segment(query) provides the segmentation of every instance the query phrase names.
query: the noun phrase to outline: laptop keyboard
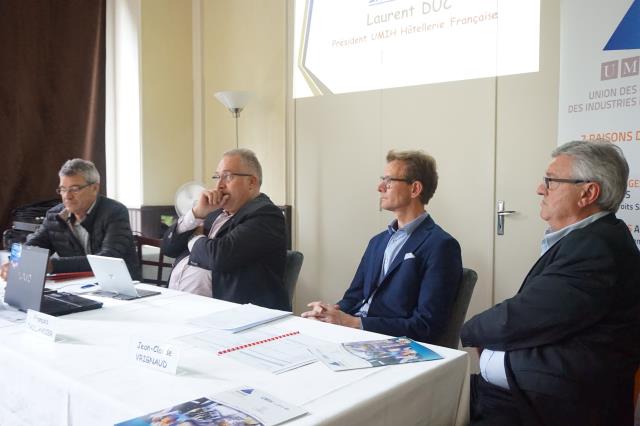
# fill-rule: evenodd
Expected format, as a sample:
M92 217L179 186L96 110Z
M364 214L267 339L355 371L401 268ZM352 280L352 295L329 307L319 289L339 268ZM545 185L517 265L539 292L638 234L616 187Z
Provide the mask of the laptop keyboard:
M51 314L52 313L62 312L69 309L69 305L76 307L80 305L78 305L58 300L54 297L48 295L44 295L41 306L41 312L47 313Z
M79 307L84 305L80 303L75 303L80 301L78 300L74 300L77 296L65 293L64 295L57 293L50 294L44 295L43 300L44 303L50 303L54 306L67 306L72 305L70 306Z

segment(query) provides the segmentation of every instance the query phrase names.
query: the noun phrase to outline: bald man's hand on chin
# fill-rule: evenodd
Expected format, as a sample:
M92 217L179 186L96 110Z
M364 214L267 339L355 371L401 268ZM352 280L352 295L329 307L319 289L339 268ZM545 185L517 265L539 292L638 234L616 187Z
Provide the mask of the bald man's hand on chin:
M225 203L229 199L229 195L222 192L222 191L215 189L204 190L201 194L197 204L193 209L194 216L199 219L204 219L207 215L220 208L224 208Z

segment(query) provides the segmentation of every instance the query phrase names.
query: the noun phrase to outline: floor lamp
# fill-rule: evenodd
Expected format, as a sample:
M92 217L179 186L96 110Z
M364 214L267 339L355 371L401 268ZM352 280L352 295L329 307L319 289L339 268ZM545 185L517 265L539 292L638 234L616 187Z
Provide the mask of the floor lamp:
M238 118L241 112L248 102L251 97L251 92L243 91L221 91L214 94L215 98L225 106L232 114L235 120L236 142L236 148L239 148L238 125Z

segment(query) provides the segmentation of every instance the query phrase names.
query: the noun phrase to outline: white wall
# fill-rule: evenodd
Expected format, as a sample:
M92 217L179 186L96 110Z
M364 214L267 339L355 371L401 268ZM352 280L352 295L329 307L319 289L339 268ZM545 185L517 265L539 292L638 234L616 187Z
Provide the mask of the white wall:
M560 22L559 1L541 1L541 37L540 72L531 74L503 77L498 80L497 96L496 199L505 200L507 209L519 211L505 219L505 234L495 240L494 303L514 295L520 287L524 277L540 254L540 241L547 224L539 218L540 198L535 191L540 182L550 158L551 151L556 147L557 135L559 68L559 38Z
M249 90L255 94L239 118L240 146L255 150L265 170L262 190L280 205L286 202L286 150L287 24L287 0L143 0L141 16L142 140L143 205L172 205L177 187L202 173L204 185L211 185L210 179L224 151L235 148L235 125L231 114L213 97L213 93L222 90ZM194 64L201 64L201 69L193 69ZM202 78L194 83L194 78Z
M479 277L468 315L482 311L498 300L494 298L494 227L496 187L512 186L519 190L523 184L527 189L516 202L524 201L527 212L537 209L538 200L529 182L523 182L518 171L524 167L541 175L547 162L548 153L555 142L558 62L558 5L554 0L542 1L541 46L541 72L524 75L297 100L295 114L296 171L297 247L306 255L295 303L295 311L302 311L307 302L317 299L332 301L339 299L350 282L369 238L384 229L390 218L388 214L378 212L376 186L388 149L423 149L436 157L441 181L433 200L427 208L437 222L458 239L462 246L464 266L477 270ZM497 292L501 298L512 295L537 254L537 239L544 226L535 214L528 216L525 226L533 224L535 238L509 246L516 261L507 267L516 279ZM496 166L500 172L500 185L496 178ZM496 159L507 163L502 167L496 164Z
M143 0L142 5L141 32L142 129L142 165L143 205L172 205L176 189L182 184L193 179L193 104L191 46L191 0Z
M277 204L293 200L296 220L294 245L306 255L294 307L299 313L308 301L316 299L337 300L348 286L368 240L384 228L392 216L378 210L377 184L388 149L423 149L437 158L440 175L440 185L428 209L435 219L462 243L464 265L475 269L480 275L470 310L473 314L491 305L493 292L494 214L497 158L507 151L517 151L516 141L523 146L543 143L555 130L557 96L558 8L554 0L542 0L541 73L494 79L489 79L288 101L288 32L290 0L193 0L201 4L203 104L203 165L193 164L193 128L188 125L194 114L189 107L193 90L188 81L192 74L189 41L193 25L187 20L193 4L189 1L143 1L144 133L145 201L171 205L173 190L200 165L206 178L213 171L222 152L236 145L232 115L212 97L215 91L230 89L252 90L256 94L240 117L240 146L254 149L263 163L265 182L263 189ZM527 167L544 170L547 158L525 150ZM529 249L514 268L519 271L531 264ZM518 165L514 163L505 170L517 181ZM171 165L178 165L178 170L161 177ZM533 194L527 193L527 203L538 203ZM165 154L150 154L156 147ZM291 165L286 156L295 152ZM165 105L176 98L176 105ZM294 170L288 181L287 170Z
M482 278L479 287L490 287L491 262L492 196L486 196L493 188L493 152L495 113L495 79L473 81L296 100L296 195L298 215L297 246L306 256L296 296L296 309L301 311L307 302L318 298L331 301L338 300L350 282L369 238L385 229L392 216L387 212L379 212L377 187L388 149L422 149L436 157L440 177L438 189L427 209L437 223L454 235L462 245L465 265L478 271ZM479 292L487 305L486 292Z
M287 49L287 0L210 0L203 3L203 55L205 138L204 161L204 174L207 179L212 175L223 152L235 147L235 124L230 112L212 96L215 92L225 90L248 90L254 94L239 119L239 147L255 150L263 168L263 190L277 204L285 204L286 136Z

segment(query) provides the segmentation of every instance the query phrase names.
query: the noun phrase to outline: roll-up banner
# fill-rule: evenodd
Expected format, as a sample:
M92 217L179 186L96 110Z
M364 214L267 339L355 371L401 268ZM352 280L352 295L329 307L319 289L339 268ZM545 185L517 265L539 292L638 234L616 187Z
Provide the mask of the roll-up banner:
M574 139L588 140L605 139L620 146L624 152L630 167L630 173L626 195L617 213L618 217L626 222L638 246L640 247L640 0L561 0L561 15L560 75L558 145Z

